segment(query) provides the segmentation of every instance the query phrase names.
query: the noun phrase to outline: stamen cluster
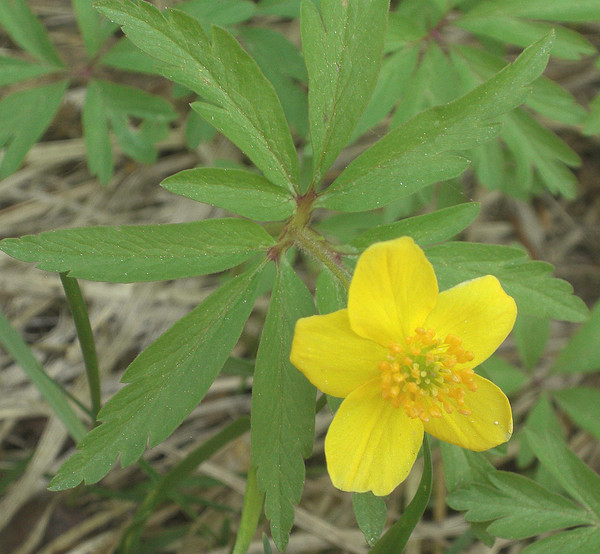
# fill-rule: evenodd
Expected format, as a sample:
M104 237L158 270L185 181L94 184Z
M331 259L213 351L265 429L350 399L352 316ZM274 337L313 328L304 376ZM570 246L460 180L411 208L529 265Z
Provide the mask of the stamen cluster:
M439 418L443 416L442 407L449 415L455 411L466 416L472 413L464 407L466 391L477 391L477 386L473 378L474 370L460 366L474 359L473 353L464 349L460 338L449 333L444 340L437 337L434 330L418 327L414 334L406 337L404 344L391 343L388 347L389 353L385 361L380 362L382 398L390 400L394 407L403 407L409 417L428 422L431 417Z

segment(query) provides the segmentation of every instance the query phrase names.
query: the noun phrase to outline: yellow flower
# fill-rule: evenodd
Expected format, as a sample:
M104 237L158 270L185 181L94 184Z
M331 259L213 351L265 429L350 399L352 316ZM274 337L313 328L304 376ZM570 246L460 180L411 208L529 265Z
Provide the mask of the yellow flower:
M327 394L344 399L327 433L325 447L328 471L334 485L341 490L360 492L371 491L376 495L387 495L407 477L422 443L424 431L442 440L471 450L482 451L506 442L512 434L512 416L508 399L493 383L474 373L473 369L491 355L505 339L514 325L517 310L514 300L504 292L496 277L488 275L468 281L440 293L433 268L421 249L408 236L372 245L360 256L349 290L348 308L329 314L303 318L297 321L290 358L292 362L316 386Z

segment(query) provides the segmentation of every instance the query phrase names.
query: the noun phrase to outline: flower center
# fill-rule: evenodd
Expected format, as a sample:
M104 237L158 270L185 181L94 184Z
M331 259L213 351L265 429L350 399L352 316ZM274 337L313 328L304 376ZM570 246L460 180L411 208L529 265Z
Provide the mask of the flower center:
M466 391L477 391L477 386L473 378L474 370L460 366L475 359L473 353L464 349L460 338L449 333L444 340L437 338L434 330L420 327L416 329L414 334L406 338L404 344L390 343L389 353L385 361L380 362L382 398L389 399L394 407L403 407L409 417L421 419L425 423L432 417L443 417L442 407L449 415L455 410L462 415L470 415L471 411L464 407Z

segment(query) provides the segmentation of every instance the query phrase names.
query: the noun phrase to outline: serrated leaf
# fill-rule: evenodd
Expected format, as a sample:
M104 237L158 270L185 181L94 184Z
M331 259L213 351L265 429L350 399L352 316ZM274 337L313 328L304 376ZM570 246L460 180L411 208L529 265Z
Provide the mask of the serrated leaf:
M363 233L351 241L350 245L359 249L363 249L373 243L392 239L407 235L412 237L420 245L426 245L447 240L451 238L469 226L478 216L480 209L480 203L463 203L436 211L432 213L408 218L390 224L377 226Z
M567 345L559 354L552 368L552 372L565 373L585 373L594 372L600 369L600 338L600 302L598 302L593 309L589 319L577 332L569 341Z
M548 490L532 480L515 473L497 471L487 475L487 483L474 483L467 487L453 491L448 498L448 504L456 510L465 511L466 521L483 522L491 522L487 529L493 535L504 538L519 539L535 536L542 533L571 526L590 523L589 514L564 497Z
M589 510L595 514L594 518L597 524L600 520L600 476L586 465L568 448L564 442L551 433L546 432L543 436L530 430L526 430L527 438L536 456L562 487L574 498Z
M59 69L53 66L41 65L16 58L5 56L0 56L0 86L5 86L58 71Z
M598 407L600 404L600 390L586 387L576 387L554 392L553 395L564 412L580 427L595 436L597 440L600 440L600 420L598 417Z
M242 170L211 168L198 168L182 171L164 180L160 185L165 189L176 194L225 209L255 220L264 221L278 221L289 217L294 213L295 202L292 196L280 187L274 185L269 181L257 174Z
M198 19L176 10L168 10L164 15L148 3L135 0L102 0L95 5L103 14L122 25L124 31L132 42L159 61L160 71L202 96L208 103L196 103L192 106L214 126L236 144L272 182L292 191L298 180L298 161L296 152L283 110L273 88L254 62L226 30L216 27L212 27L211 44Z
M309 77L309 122L313 156L313 183L318 184L326 172L346 145L374 90L381 62L389 4L389 0L365 0L358 2L343 0L320 0L320 11L311 0L303 0L301 7L301 27L303 51Z
M180 320L139 355L127 369L122 379L127 385L108 401L99 414L101 425L90 431L78 445L78 451L63 464L49 486L50 490L61 490L74 487L84 480L88 485L97 482L106 475L119 456L122 468L132 464L141 456L147 444L152 448L169 436L204 396L238 340L256 298L260 271L254 270L231 280L204 300L202 304Z
M487 482L487 475L496 471L494 467L486 458L483 454L467 450L452 444L444 442L440 442L440 448L442 453L444 466L444 475L448 491L451 493L461 489L470 487L475 482L483 483Z
M122 70L149 74L154 75L161 75L157 68L155 59L146 54L134 45L127 37L124 37L114 44L100 59L100 64Z
M371 491L364 493L354 493L352 497L352 504L357 523L364 536L367 543L371 546L375 544L381 535L387 519L387 511L385 503L382 497L376 497Z
M587 526L570 530L543 538L527 546L522 552L522 554L564 554L568 552L570 554L588 554L600 551L600 529L597 525L593 527Z
M544 262L529 260L523 251L513 247L467 243L447 243L442 245L427 247L426 252L428 258L434 266L441 291L449 288L461 282L488 274L495 275L500 281L505 291L516 300L519 312L539 317L549 317L570 321L581 321L587 318L588 314L587 308L581 299L574 295L572 287L569 283L551 276L552 266Z
M296 319L314 314L314 304L309 291L283 258L280 264L257 356L252 399L251 461L257 469L257 477L260 490L265 492L265 514L270 521L272 536L279 550L284 551L294 519L294 505L300 501L305 475L303 459L311 454L314 430L314 406L316 390L296 368L291 365L289 356Z
M4 97L0 102L0 148L5 148L0 163L0 177L4 178L13 173L18 169L30 148L43 134L52 121L58 110L68 84L65 80L50 84L12 93ZM22 116L27 113L27 117Z
M18 239L6 239L0 242L0 249L12 256L23 261L38 263L38 269L59 272L68 272L70 277L109 282L140 282L181 278L221 271L237 265L274 245L273 239L256 223L240 219L215 219L179 224L76 228L45 232L38 235L28 235Z
M0 24L7 32L13 41L27 51L39 59L60 68L65 67L59 56L46 31L30 9L24 0L3 0L0 4Z
M90 59L97 54L106 39L116 30L116 26L104 18L102 18L94 8L90 0L71 0L79 29L83 38L87 53Z
M88 85L82 111L82 120L89 170L92 175L97 175L100 181L104 184L108 183L113 173L113 161L108 122L102 93L96 82L92 80Z
M456 155L455 151L471 148L490 139L500 131L497 121L500 116L518 106L529 92L527 86L541 74L547 62L553 38L549 36L526 49L516 61L481 86L447 105L435 107L420 114L391 132L351 163L317 201L318 206L350 212L370 210L387 204L393 200L410 194L436 181L452 178L460 174L467 166L466 160Z

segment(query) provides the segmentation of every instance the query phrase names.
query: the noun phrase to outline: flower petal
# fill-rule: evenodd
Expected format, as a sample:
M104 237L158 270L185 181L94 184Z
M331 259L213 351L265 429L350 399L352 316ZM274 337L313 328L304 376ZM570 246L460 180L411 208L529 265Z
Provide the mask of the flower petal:
M373 340L386 347L392 342L398 342L414 332L415 328L420 327L435 304L438 291L437 281L432 266L422 251L409 236L398 239L374 244L367 249L360 257L350 286L348 308L351 327L359 335Z
M380 376L378 363L386 358L387 350L376 343L358 336L351 330L346 309L328 314L299 319L296 325L290 357L292 363L317 387L324 392L337 397L344 397L364 383Z
M509 440L512 434L513 426L511 408L508 399L498 387L483 377L475 375L474 380L477 385L477 392L466 392L464 408L471 410L471 415L466 416L455 411L451 414L444 413L442 418L431 418L424 426L427 432L441 440L475 451L482 451L499 445Z
M424 327L433 329L442 340L449 334L453 334L462 339L462 346L474 354L473 361L463 365L474 368L488 358L500 345L510 332L516 319L517 309L514 300L505 293L496 277L488 275L458 285L439 294L437 303L425 321Z
M378 379L367 383L354 391L344 400L336 414L326 436L325 449L328 471L334 486L345 491L363 492L370 491L379 496L387 495L407 477L413 465L423 439L423 426L420 420L410 419L402 409L394 408L391 403L382 399Z

